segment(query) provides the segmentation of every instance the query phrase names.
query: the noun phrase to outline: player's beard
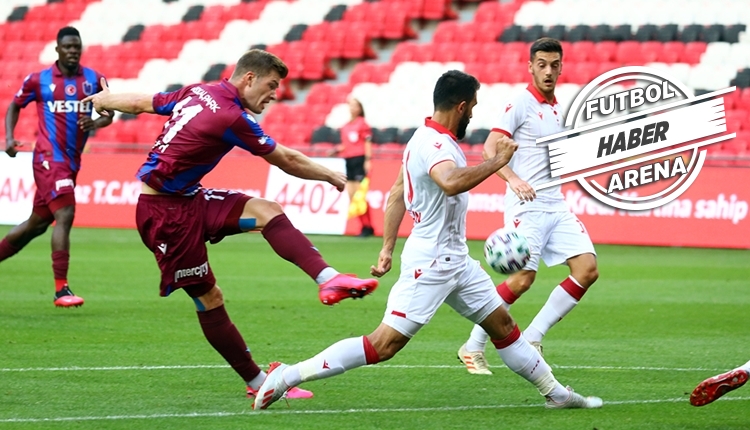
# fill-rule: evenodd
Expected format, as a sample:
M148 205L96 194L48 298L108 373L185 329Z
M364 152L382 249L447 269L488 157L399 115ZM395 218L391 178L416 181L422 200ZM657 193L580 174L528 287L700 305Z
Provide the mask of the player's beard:
M460 140L464 138L466 134L466 131L470 121L470 116L469 118L468 110L461 118L458 125L457 133L456 137Z

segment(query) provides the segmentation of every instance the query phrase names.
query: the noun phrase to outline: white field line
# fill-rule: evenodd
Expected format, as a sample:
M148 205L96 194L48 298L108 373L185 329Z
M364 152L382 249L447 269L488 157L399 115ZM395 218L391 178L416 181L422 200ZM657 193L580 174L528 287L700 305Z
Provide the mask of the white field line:
M84 367L75 366L65 367L40 367L18 368L0 368L0 372L56 372L97 371L132 371L165 370L208 369L218 369L229 368L229 365L216 364L214 365L162 365L140 366L118 366ZM670 367L628 366L598 366L576 365L557 365L551 364L550 366L555 369L590 370L644 371L668 371L691 372L710 372L725 371L729 368L692 368ZM449 369L462 369L464 365L399 365L379 364L375 365L362 367L368 369ZM493 365L492 368L504 368L504 365Z
M294 410L284 409L260 411L220 412L199 412L179 414L145 414L63 417L35 418L14 418L0 419L0 423L26 423L49 422L84 421L132 420L183 418L226 417L259 415L263 414L270 415L328 415L374 413L394 413L441 412L531 408L541 408L543 404L532 405L528 404L508 404L504 405L477 405L415 408L372 408L325 410ZM635 405L669 403L687 403L687 398L670 398L666 399L627 400L611 401L605 401L605 407L619 405ZM750 400L750 397L725 397L717 401L743 401Z

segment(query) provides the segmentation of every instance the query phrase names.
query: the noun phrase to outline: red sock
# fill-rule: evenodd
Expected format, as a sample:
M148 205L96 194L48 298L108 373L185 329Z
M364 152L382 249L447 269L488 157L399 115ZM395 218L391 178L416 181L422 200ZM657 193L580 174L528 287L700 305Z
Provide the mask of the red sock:
M55 279L55 286L56 292L60 292L64 287L68 285L68 283L67 279Z
M503 282L495 288L501 297L508 305L512 305L518 298L508 287L507 282Z
M306 236L293 226L285 214L281 214L269 221L262 231L264 237L278 255L300 267L310 277L315 280L322 270L329 266L324 260L312 243L308 240Z
M369 205L368 205L364 214L360 215L359 217L360 223L361 221L362 228L372 228L371 216L370 215Z
M52 266L56 287L56 291L60 291L67 283L67 277L69 265L69 251L54 251L52 254Z
M367 337L368 336L363 336L363 344L366 362L369 365L378 363L380 360L379 355Z
M231 366L245 381L251 381L262 371L253 360L249 350L239 332L229 318L223 305L219 307L205 312L197 312L201 327L207 340L213 347Z
M0 243L0 262L14 255L19 252L21 248L13 245L6 239L8 238L4 238Z
M587 290L583 288L570 276L559 284L569 295L578 301L580 301Z

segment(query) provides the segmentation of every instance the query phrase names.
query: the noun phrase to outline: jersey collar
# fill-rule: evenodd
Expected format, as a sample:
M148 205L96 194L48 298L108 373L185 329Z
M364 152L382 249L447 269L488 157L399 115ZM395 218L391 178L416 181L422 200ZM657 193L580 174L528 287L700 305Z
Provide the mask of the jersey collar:
M454 134L439 123L432 120L431 117L426 117L424 125L437 131L442 134L446 134L450 136L454 141L459 141Z
M63 73L59 67L58 62L56 60L52 67L53 72L53 76L60 77L64 76ZM77 76L83 75L83 67L79 64L77 69L74 75L79 75Z
M238 89L228 81L225 77L220 83L221 86L228 92L229 92L235 103L241 107L243 106L240 100L239 93Z
M552 103L549 103L533 84L528 84L527 89L534 97L538 102L543 104L545 103L549 104L553 106L558 103L556 97L557 96L553 97L553 99Z

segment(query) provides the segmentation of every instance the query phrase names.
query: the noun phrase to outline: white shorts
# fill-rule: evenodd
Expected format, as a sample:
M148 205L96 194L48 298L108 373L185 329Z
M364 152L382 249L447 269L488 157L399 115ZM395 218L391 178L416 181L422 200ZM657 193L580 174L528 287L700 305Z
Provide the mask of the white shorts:
M439 270L427 267L411 267L403 266L399 279L390 291L386 311L382 322L408 337L413 337L422 326L429 322L442 304L446 303L462 316L475 323L483 322L494 310L501 306L501 301L492 280L477 261L468 257L463 265L451 270Z
M568 259L583 254L590 253L596 255L593 244L583 223L570 211L558 212L526 211L514 216L506 214L505 223L507 227L514 228L526 237L529 243L531 254L531 258L523 270L538 271L540 257L548 267L564 264Z

